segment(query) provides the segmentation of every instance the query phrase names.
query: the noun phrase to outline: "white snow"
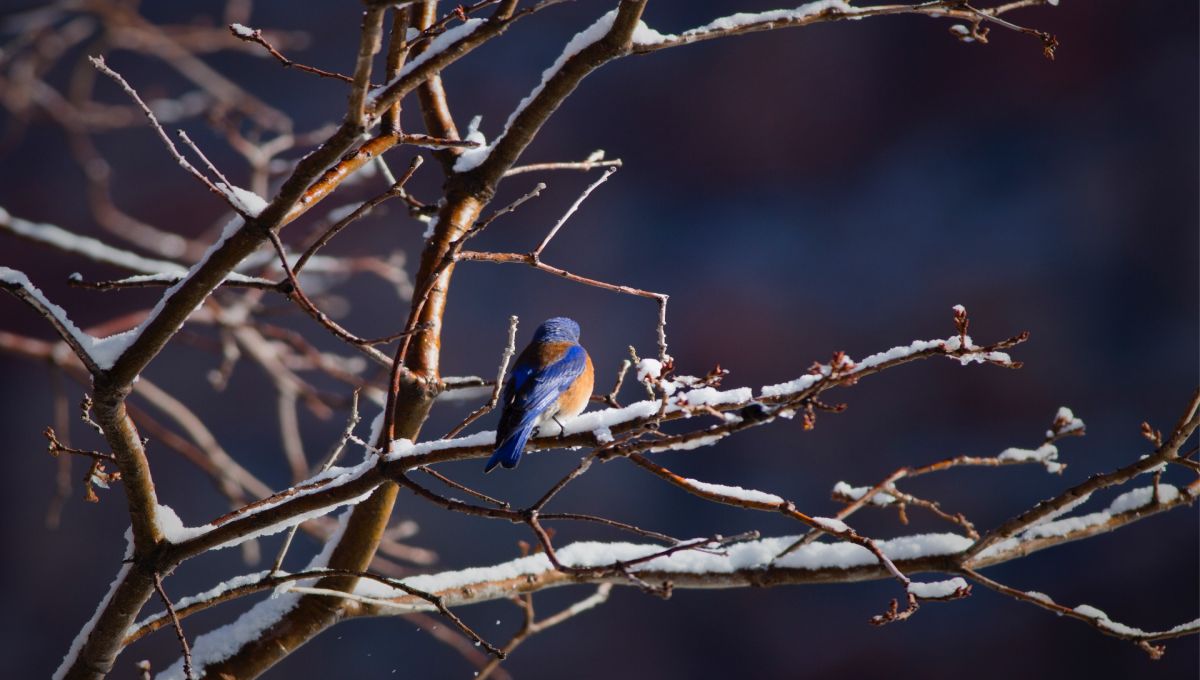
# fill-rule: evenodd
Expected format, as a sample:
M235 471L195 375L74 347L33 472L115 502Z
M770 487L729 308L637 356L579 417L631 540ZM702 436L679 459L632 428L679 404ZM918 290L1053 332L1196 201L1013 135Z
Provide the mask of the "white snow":
M847 524L840 520L835 518L819 517L812 517L812 519L821 529L832 532L841 533L850 532L851 528Z
M1044 517L1034 522L1031 526L1036 526L1043 525L1068 513L1088 502L1091 497L1091 493L1087 493L1072 501L1060 508L1050 513Z
M950 579L936 582L910 582L907 589L912 595L922 599L945 599L967 590L968 585L962 577L955 577Z
M693 407L702 406L715 406L750 402L753 397L753 390L747 387L725 390L721 390L711 387L702 387L681 393L671 398L669 403L680 404Z
M202 266L214 252L244 224L242 217L236 217L226 224L221 236L190 269L186 270L174 263L146 259L112 248L94 240L74 237L63 230L54 231L53 225L34 225L45 241L105 262L153 274L165 273L178 276L184 274L177 283L166 290L150 313L136 328L103 338L96 338L80 330L67 316L63 309L51 303L29 280L23 273L6 267L0 267L0 281L20 286L26 289L31 296L37 299L87 353L100 369L108 370L156 317L179 287ZM253 193L237 187L229 187L222 184L223 190L247 215L257 215L266 207L267 201ZM246 280L250 278L234 273L228 277Z
M52 246L66 252L75 253L96 261L143 273L182 274L186 272L186 268L174 262L143 257L137 254L108 245L96 239L75 234L60 227L49 223L36 223L16 217L0 207L0 230L6 230L18 236ZM186 244L179 238L178 251L181 256Z
M652 445L647 451L651 453L656 453L668 451L689 451L715 444L728 435L728 433L716 433L682 441L659 445Z
M0 282L11 284L22 288L43 307L55 320L58 325L74 340L99 368L103 370L109 369L135 336L133 331L128 331L103 338L96 338L79 329L70 319L62 308L49 301L39 288L34 286L23 272L0 266Z
M471 120L468 126L467 134L464 139L471 142L475 142L479 146L464 149L456 161L454 167L455 172L463 172L477 167L484 162L490 153L492 147L488 145L486 137L480 129L482 117L476 114Z
M1011 358L1006 352L981 352L968 335L964 346L963 338L956 335L943 340L918 340L906 345L897 346L885 351L870 355L856 362L844 356L841 366L837 367L839 376L851 376L880 366L887 363L904 359L923 352L932 351L957 351L964 347L969 353L956 357L964 366L971 363L995 362L1006 364L1011 363ZM760 393L763 398L784 397L800 393L833 374L833 368L827 364L821 364L816 375L808 374L791 381L764 387Z
M1021 535L1022 540L1064 536L1096 526L1100 525L1111 519L1111 514L1104 511L1092 513L1055 520L1035 525L1025 531Z
M119 584L123 582L133 566L131 561L127 561L123 565L112 582L106 595L102 598L93 614L77 634L62 661L52 676L52 680L62 680L73 663L90 635L101 614L106 608L113 596ZM127 530L126 535L127 548L124 556L124 560L131 560L133 552L132 530Z
M655 416L661 411L667 415L682 413L691 416L692 408L750 404L754 399L754 390L746 387L723 390L708 386L686 389L686 385L700 383L699 379L682 376L672 381L658 380L668 395L665 406L658 400L639 401L622 408L587 412L562 422L562 430L548 422L541 426L537 439L542 440L587 432L595 434L605 444L604 430L609 432L622 424ZM839 366L842 375L848 375L932 349L954 351L964 344L960 337L954 336L945 340L918 341L869 356L857 364L846 357ZM386 460L392 461L444 449L489 446L495 443L495 433L489 430L456 439L417 443L401 440L391 444ZM830 374L832 369L823 364L820 375L804 375L795 380L761 388L760 398L786 397L806 390ZM652 451L685 450L713 444L725 435L721 433L681 443L654 447ZM639 380L661 376L662 366L657 359L642 359L637 365ZM1043 456L1037 459L1054 472L1062 466L1053 460L1048 451L1039 450L1021 454L1017 448L1005 453L1013 457L1020 455ZM1001 360L994 351L979 355L991 360L1008 362L1007 354ZM737 420L737 414L726 414L726 421ZM965 344L968 350L975 349L968 336ZM792 414L780 413L786 418Z
M658 380L661 376L663 366L661 360L652 359L641 359L637 365L637 378L639 382L646 382L648 378L652 380Z
M864 486L860 487L853 487L844 481L839 481L834 486L832 492L836 495L846 497L856 501L867 495L873 487ZM896 498L885 491L881 491L873 495L869 503L879 506L884 506L892 504L896 502Z
M1105 612L1091 605L1083 604L1072 609L1077 613L1094 620L1099 625L1104 628L1123 634L1132 635L1140 635L1145 634L1145 631L1112 621Z
M257 217L270 204L267 200L253 192L239 187L222 183L215 184L234 205L239 211L251 217Z
M640 22L632 34L632 43L636 45L651 46L683 39L703 38L708 33L734 30L754 24L768 24L802 20L828 10L832 10L851 15L857 14L860 10L841 0L817 0L792 9L784 9L753 13L738 13L716 19L704 25L685 31L682 35L664 34Z
M487 384L477 386L451 389L445 390L438 394L437 400L441 402L472 401L489 398L493 388Z
M756 490L718 484L708 483L689 478L683 478L683 482L701 492L724 497L728 499L779 506L783 504L784 500L776 495Z
M489 446L495 445L496 435L495 431L482 431L467 436L450 439L435 440L416 444L407 439L394 440L390 442L385 461L395 461L407 457L415 456L449 448Z
M1055 604L1052 598L1044 593L1036 591L1025 591L1025 595L1040 602L1047 604Z
M682 37L690 37L716 31L734 30L749 25L802 20L828 10L834 10L846 14L856 14L859 10L841 0L817 0L792 9L783 9L752 13L738 13L717 19L704 25L684 32Z
M774 385L763 387L760 393L762 397L766 398L786 396L802 392L808 389L825 377L821 375L804 375L794 380Z
M296 487L308 487L269 503L260 504L238 515L239 520L256 515L285 502L333 488L355 480L373 468L377 461L369 451L363 461L352 467L332 467L296 485ZM341 507L355 505L371 495L373 488L360 495L335 504L318 508L286 519L241 536L234 537L211 548L217 550L236 546L254 539L279 533L304 522L330 513ZM171 507L159 504L158 509L158 526L166 538L174 544L194 539L216 529L218 525L209 524L193 527L185 526Z
M1152 503L1154 499L1154 486L1135 489L1124 493L1115 498L1109 506L1108 513L1117 514L1141 508ZM1178 499L1179 491L1175 486L1163 483L1159 485L1158 502L1168 503Z
M465 152L456 160L453 170L458 173L464 173L474 169L484 162L500 140L504 138L515 120L524 110L542 91L551 78L555 75L569 59L587 47L603 38L611 28L617 13L615 9L606 13L590 26L576 34L566 45L560 55L552 65L543 72L541 81L517 106L510 115L501 134L490 144Z
M1059 408L1054 421L1055 424L1063 423L1063 425L1056 427L1057 434L1061 435L1086 429L1084 421L1076 417L1070 408L1064 406ZM1054 436L1056 432L1055 430L1049 430L1046 434L1047 438Z
M632 566L633 571L660 571L683 574L726 574L741 570L765 569L771 567L813 570L831 568L850 568L877 564L877 558L864 547L844 542L831 543L820 541L802 546L786 556L776 559L777 555L796 541L799 536L783 536L750 541L722 547L719 552L687 550ZM438 593L484 583L540 574L553 569L544 554L539 553L493 566L470 568L403 579L404 584L427 592ZM580 567L602 567L660 552L662 545L620 543L576 542L559 549L556 556L566 565ZM888 559L899 560L949 554L964 551L973 541L957 534L923 534L876 542ZM371 581L360 581L355 590L356 594L371 597L396 597L404 594L384 584ZM418 603L413 609L428 609L428 603Z
M1134 489L1117 496L1106 510L1042 523L1033 526L1021 534L1021 539L1032 539L1048 537L1060 537L1106 523L1115 515L1139 509L1148 505L1153 501L1153 486ZM1159 485L1159 500L1164 503L1175 501L1180 493L1177 487L1165 483ZM1076 502L1072 506L1080 504Z
M1002 461L1009 461L1018 463L1025 462L1037 462L1043 464L1048 472L1055 473L1061 472L1065 465L1057 462L1058 449L1054 445L1046 443L1033 450L1010 447L999 454L997 458Z
M968 43L975 42L975 38L970 34L970 30L964 24L954 24L949 29L952 34L958 37L960 41Z
M428 239L432 237L436 231L438 223L438 218L436 215L428 218L425 229L422 235L422 239Z
M199 527L186 527L177 514L169 505L158 504L155 515L158 528L165 538L172 543L178 543L188 540L204 533L212 527L208 525Z
M606 409L584 413L563 422L564 430L563 434L568 435L593 431L602 427L611 428L620 424L642 418L647 418L657 414L661 405L659 401L639 401L619 409ZM559 436L558 432L553 432L553 428L544 427L545 432L544 437Z
M135 284L156 283L168 286L179 282L183 275L171 273L165 274L153 273L129 276L113 280L112 283L117 286ZM227 277L228 281L243 283L252 283L267 286L274 285L274 281L265 278L249 276L236 272L231 272ZM81 275L73 274L72 279L79 281L83 280Z
M301 596L294 593L286 593L261 600L233 622L196 637L191 646L193 671L198 675L203 675L205 666L222 661L233 654L247 642L256 638L267 628L295 606ZM327 539L321 552L311 560L304 570L313 570L325 567L345 528L351 511L346 511L338 519L338 528L331 537ZM181 657L171 666L156 676L157 680L186 680L183 670L183 660Z
M102 368L109 368L126 349L133 344L145 329L154 321L177 290L199 270L215 252L245 224L242 217L236 215L225 226L219 239L210 246L196 264L192 266L180 281L166 290L146 318L135 329L102 339L101 355L92 354ZM231 197L235 197L245 213L255 217L268 204L265 200L250 192L233 187L227 191ZM192 311L199 308L204 301L200 301ZM108 365L101 362L102 358Z
M679 37L672 34L664 34L648 26L640 20L631 37L631 40L634 45L655 45L675 39Z
M469 35L486 22L482 19L472 18L445 31L431 40L424 52L405 64L399 73L388 83L369 92L368 98L369 106L374 107L379 96L389 87L408 76L412 72L455 43Z
M271 575L272 571L261 571L252 573L236 576L221 582L212 588L203 592L173 600L173 606L177 611L196 603L211 601L232 590L257 583ZM127 636L133 633L140 628L167 617L168 613L164 610L132 624L126 632ZM275 572L279 574L286 574L286 572Z
M1117 634L1135 637L1151 636L1157 634L1111 620L1105 612L1091 605L1083 604L1073 608L1075 612L1089 618L1100 627ZM1179 633L1200 629L1200 618L1176 626L1162 633Z
M329 479L328 483L299 491L272 503L260 505L238 516L240 519L258 514L281 503L305 496L326 491L331 488L351 482L372 469L376 463L375 457L369 451L362 463L352 467L333 467L306 480L301 486ZM375 489L371 488L360 495L337 503L312 510L281 521L245 535L233 538L210 549L214 550L237 546L250 540L279 533L304 522L328 514L341 507L356 505L370 496ZM206 525L202 528L206 531L216 527Z

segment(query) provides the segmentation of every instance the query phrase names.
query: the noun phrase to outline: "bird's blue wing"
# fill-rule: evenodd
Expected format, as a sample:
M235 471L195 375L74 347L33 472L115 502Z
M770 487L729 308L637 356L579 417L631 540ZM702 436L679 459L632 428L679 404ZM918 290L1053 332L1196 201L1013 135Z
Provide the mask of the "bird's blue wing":
M513 402L516 394L520 393L522 389L536 370L536 366L529 364L524 364L519 360L511 372L509 379L506 383L503 390L500 403L506 407Z
M586 353L580 345L572 345L557 359L540 370L533 372L526 381L523 389L516 389L510 408L520 415L518 427L532 426L536 419L559 398L583 372L586 366Z
M539 416L557 400L586 369L586 353L580 345L572 345L558 358L540 369L536 367L536 357L527 357L523 354L516 365L503 393L504 412L498 430L498 446L486 465L485 473L498 465L510 468L515 466Z

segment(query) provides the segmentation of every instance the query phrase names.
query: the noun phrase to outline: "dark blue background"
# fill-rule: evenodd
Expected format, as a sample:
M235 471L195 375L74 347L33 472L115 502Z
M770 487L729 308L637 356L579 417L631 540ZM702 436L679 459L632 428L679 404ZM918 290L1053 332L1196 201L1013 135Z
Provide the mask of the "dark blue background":
M995 29L987 46L958 44L942 22L919 17L870 19L724 40L613 63L587 79L525 155L528 161L580 159L598 147L627 164L586 203L545 253L547 261L585 275L669 293L671 349L683 373L705 373L715 362L732 371L727 385L759 385L793 377L837 349L857 357L916 339L951 335L951 305L966 304L980 342L1031 330L1020 371L933 361L899 368L829 398L849 402L846 414L822 416L814 433L791 422L746 433L717 447L661 457L674 470L708 481L755 487L781 494L815 515L835 512L827 492L837 480L871 484L900 465L1037 444L1058 406L1067 404L1088 423L1088 437L1062 444L1062 478L1031 468L946 472L908 485L987 528L1088 475L1127 463L1150 450L1137 431L1143 419L1164 430L1174 422L1197 380L1197 7L1195 3L1067 2L1061 7L1022 11L1011 19L1056 33L1063 45L1052 64L1032 38ZM860 677L877 674L929 678L1089 675L1096 677L1196 677L1197 640L1169 641L1166 658L1154 664L1134 646L981 589L965 601L929 605L908 622L877 629L866 624L898 591L890 582L768 590L680 591L667 603L622 587L603 608L532 639L505 665L519 677ZM47 675L116 572L127 522L119 490L93 506L73 497L57 533L42 529L55 471L38 433L52 418L45 367L0 356L0 428L9 453L2 517L7 540L0 653L12 678ZM1017 588L1044 591L1068 606L1087 602L1132 625L1160 630L1197 616L1197 513L1190 508L987 571ZM446 315L444 373L492 375L510 313L522 316L522 343L538 320L561 313L579 319L605 389L629 343L652 354L654 305L512 267L477 264L458 269ZM610 4L587 0L548 10L449 70L446 85L460 127L479 112L491 137L568 39ZM173 346L145 374L204 414L224 446L271 485L286 485L269 383L249 364L239 366L229 392L215 399L202 374L220 359L191 347ZM797 530L782 518L705 504L619 461L596 468L554 502L557 508L597 512L679 535ZM467 663L404 620L345 623L292 655L273 674L278 677L471 677ZM100 146L116 169L115 200L129 212L169 230L198 235L221 218L221 206L178 170L146 128L101 137ZM82 182L54 125L38 120L0 158L0 204L16 214L99 236L82 199ZM0 236L0 265L21 267L83 325L153 304L151 292L98 293L66 288L70 271L98 278L115 272ZM421 522L415 543L438 551L442 568L509 560L526 533L511 525L446 514L403 495L395 513ZM221 54L207 60L309 129L341 115L345 89L243 54ZM295 57L324 67L351 70L358 22L356 5L261 2L252 25L310 31L315 43ZM498 205L545 179L549 192L479 238L479 249L524 250L536 243L592 177L559 174L515 177L503 186ZM171 452L150 445L161 500L196 525L225 510L209 481ZM477 462L447 467L448 474L526 504L574 464L576 453L533 456L518 472L479 478ZM415 259L421 227L393 209L339 236L330 252L366 254L405 248ZM398 329L406 306L376 280L364 277L339 289L353 305L345 323L365 336ZM651 2L646 21L667 33L766 2ZM249 570L232 550L187 563L167 584L173 596L208 588L218 576ZM144 58L115 53L109 61L142 89L168 96L186 89L168 69ZM463 609L461 614L497 643L518 628L519 610L503 602ZM123 654L114 677L133 677L132 662L149 657L159 669L178 656L173 636L163 632ZM858 516L856 526L877 536L948 529L916 511L909 529L884 514ZM236 182L245 178L236 160L198 120L184 126ZM40 320L12 300L0 302L4 329L50 337ZM144 8L155 20L213 22L220 9ZM341 424L305 419L309 455L323 451ZM186 620L191 636L227 620L237 605ZM584 527L561 526L557 541L622 537ZM382 188L378 179L340 192L329 205L372 196ZM417 195L434 197L440 180L432 163L417 175ZM550 591L537 599L546 614L586 592ZM426 432L443 432L466 411L439 407ZM328 347L322 330L300 318L292 325ZM309 220L284 232L295 243L313 227ZM305 539L291 559L298 565L315 547ZM83 427L74 429L80 445L100 445ZM409 151L390 154L401 167Z

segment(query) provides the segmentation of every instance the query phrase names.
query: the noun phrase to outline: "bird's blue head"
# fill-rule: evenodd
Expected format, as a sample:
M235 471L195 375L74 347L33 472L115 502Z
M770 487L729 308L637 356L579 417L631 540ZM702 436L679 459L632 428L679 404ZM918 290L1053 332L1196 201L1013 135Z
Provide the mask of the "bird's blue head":
M535 332L533 341L538 343L551 342L566 342L577 343L580 335L580 327L574 320L564 317L556 317L547 320L540 325Z

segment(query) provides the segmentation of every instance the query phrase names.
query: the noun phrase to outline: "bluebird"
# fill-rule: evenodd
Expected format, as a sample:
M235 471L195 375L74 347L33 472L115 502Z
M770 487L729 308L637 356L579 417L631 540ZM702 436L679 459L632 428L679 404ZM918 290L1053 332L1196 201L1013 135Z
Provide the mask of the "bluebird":
M536 428L552 419L558 422L558 417L573 417L584 410L592 394L594 374L591 359L579 342L580 326L570 318L556 317L543 322L535 332L533 339L518 357L502 393L502 413L497 433L496 448L485 468L485 474L500 464L509 469L517 466L526 442Z

